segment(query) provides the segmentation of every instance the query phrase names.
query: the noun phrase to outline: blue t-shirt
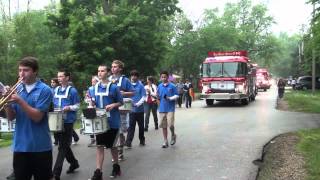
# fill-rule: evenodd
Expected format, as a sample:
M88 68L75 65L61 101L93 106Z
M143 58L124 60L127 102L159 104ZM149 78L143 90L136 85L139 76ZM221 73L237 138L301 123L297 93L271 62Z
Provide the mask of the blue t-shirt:
M44 116L40 122L34 122L24 111L21 106L15 103L12 105L16 113L16 123L12 148L14 152L42 152L52 150L51 137L49 128L48 123L48 112L50 105L52 101L52 92L50 88L45 84L39 80L36 83L34 88L28 93L24 85L20 85L17 89L17 92L19 92L19 96L32 107L42 112L44 112Z
M133 88L135 89L135 93L133 97L130 98L132 99L134 104L138 103L141 99L142 97L146 97L146 93L145 89L143 85L139 80L138 82L134 83L132 83ZM133 106L132 112L144 112L144 108L143 103L139 107Z
M134 90L134 88L133 88L131 83L129 79L124 76L116 77L110 76L109 78L109 82L110 81L115 84L119 87L120 91L131 92L135 91ZM124 98L129 98L125 96L124 96Z
M93 91L96 104L96 107L101 109L105 109L104 107L107 105L114 103L119 102L122 104L123 104L123 99L118 87L114 84L110 83L109 87L109 91L107 93L107 86L102 85L99 81L94 88L94 91ZM110 111L110 117L106 119L108 119L108 121L110 128L119 129L120 127L120 113L118 108L115 108ZM105 94L106 92L107 94L107 95ZM102 96L102 100L101 98Z
M159 110L160 113L165 112L174 112L175 110L175 100L169 100L165 99L165 94L167 97L171 97L175 95L178 95L177 89L175 85L174 84L169 82L166 86L162 83L158 86L157 92L159 97L160 97L160 101Z
M53 97L54 108L61 108L61 109L66 106L78 104L80 103L80 101L77 90L73 87L69 86L63 90L62 90L61 86L57 86L59 87L56 87L55 92L54 99ZM64 117L64 123L74 123L76 119L76 111L69 111L66 113L66 117ZM61 106L59 106L59 99L61 98ZM69 87L69 91L68 89ZM60 98L59 97L60 95Z

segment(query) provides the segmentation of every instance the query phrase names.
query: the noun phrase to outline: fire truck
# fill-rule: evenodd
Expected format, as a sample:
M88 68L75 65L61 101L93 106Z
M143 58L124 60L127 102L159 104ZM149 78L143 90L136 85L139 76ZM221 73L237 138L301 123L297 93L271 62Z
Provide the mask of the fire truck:
M270 75L267 69L265 68L257 68L256 72L256 76L257 80L256 81L256 85L258 89L263 89L265 92L268 88L269 90L271 86L270 78Z
M208 56L203 62L200 66L200 74L201 93L200 98L205 99L207 106L213 105L215 100L218 101L240 101L243 105L247 105L250 101L254 101L257 93L257 90L255 80L255 69L252 65L247 55L247 51L227 51L223 52L208 52Z

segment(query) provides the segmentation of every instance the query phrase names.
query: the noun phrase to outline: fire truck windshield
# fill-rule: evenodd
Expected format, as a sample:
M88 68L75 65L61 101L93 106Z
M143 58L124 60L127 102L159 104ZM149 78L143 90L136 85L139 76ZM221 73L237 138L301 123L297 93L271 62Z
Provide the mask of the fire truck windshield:
M247 64L242 62L217 62L213 63L204 63L202 68L203 70L203 77L238 77L245 76L247 73Z

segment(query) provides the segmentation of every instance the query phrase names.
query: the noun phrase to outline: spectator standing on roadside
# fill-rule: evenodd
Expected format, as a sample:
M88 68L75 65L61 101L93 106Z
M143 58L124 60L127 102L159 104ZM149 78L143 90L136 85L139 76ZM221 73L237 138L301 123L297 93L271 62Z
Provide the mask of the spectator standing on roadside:
M277 84L278 90L278 97L281 99L283 97L285 89L285 84L286 84L284 80L285 79L280 78Z

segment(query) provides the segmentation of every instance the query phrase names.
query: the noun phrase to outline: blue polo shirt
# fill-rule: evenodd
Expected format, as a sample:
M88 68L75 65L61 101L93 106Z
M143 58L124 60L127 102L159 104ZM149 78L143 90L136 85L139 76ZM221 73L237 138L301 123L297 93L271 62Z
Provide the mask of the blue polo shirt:
M135 93L133 97L130 98L132 99L134 104L138 103L139 102L141 98L146 96L146 92L143 84L139 81L135 83L132 83L133 89L134 87ZM144 107L142 102L142 105L138 107L134 106L133 107L132 112L144 112Z
M134 90L134 88L133 88L131 83L129 79L123 75L124 76L116 77L110 76L109 79L112 83L116 84L120 89L120 91L131 92L135 91ZM124 98L127 98L125 95Z
M42 112L44 112L44 116L40 122L35 122L29 118L22 108L18 104L14 103L12 106L16 113L16 123L14 135L12 148L14 152L42 152L52 150L51 137L49 128L48 123L48 112L50 104L52 101L52 92L50 88L45 84L39 80L36 83L34 88L28 93L26 90L24 85L20 85L16 91L19 92L19 96L25 101L32 107Z
M67 97L61 99L61 109L66 106L78 104L80 103L80 101L77 90L73 87L70 87L69 92L65 92L67 91L67 89L66 87L63 91L61 86L57 86L55 90L58 95L66 95ZM74 123L76 119L76 111L69 111L66 113L66 117L62 120L64 120L64 123ZM59 98L58 98L54 95L53 101L54 105L54 108L59 108Z
M175 101L173 100L168 100L164 98L165 94L167 97L175 96L173 95L178 95L177 89L175 85L174 84L169 82L166 86L162 83L158 86L157 93L158 91L158 95L160 98L160 102L159 109L158 109L160 113L165 112L175 112Z
M96 104L96 107L102 109L104 109L105 106L113 103L120 102L122 105L123 103L123 99L118 87L114 84L111 83L109 87L109 89L108 96L104 95L103 97L102 95L102 104L100 100L100 95L98 95L97 96L96 91L100 93L105 93L107 90L107 86L102 85L100 82L94 87L94 91L93 91ZM106 119L108 119L108 123L110 127L110 128L119 129L120 127L120 113L118 108L115 108L110 111L110 117ZM97 91L96 89L97 87Z

